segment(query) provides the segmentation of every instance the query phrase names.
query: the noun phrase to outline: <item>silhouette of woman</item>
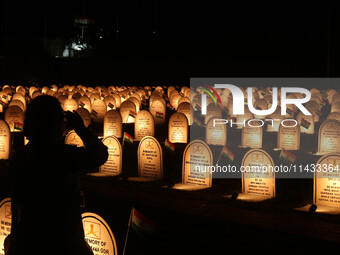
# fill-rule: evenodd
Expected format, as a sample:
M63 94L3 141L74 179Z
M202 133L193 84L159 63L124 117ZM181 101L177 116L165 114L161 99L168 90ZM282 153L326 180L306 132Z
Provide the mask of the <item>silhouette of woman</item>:
M64 112L56 98L45 95L37 97L30 102L25 113L24 133L30 142L20 150L16 152L10 163L10 176L12 191L11 197L12 205L12 229L8 244L10 243L7 254L11 255L28 254L62 254L83 255L92 254L84 239L84 235L80 210L79 175L105 163L108 157L107 147L85 127L81 118L76 112ZM74 129L84 142L85 147L78 148L63 143L64 117L69 126Z

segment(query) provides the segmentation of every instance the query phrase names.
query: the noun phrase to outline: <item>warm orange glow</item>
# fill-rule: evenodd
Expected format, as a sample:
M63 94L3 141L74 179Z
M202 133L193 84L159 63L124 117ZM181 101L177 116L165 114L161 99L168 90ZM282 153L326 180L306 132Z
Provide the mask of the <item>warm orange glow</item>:
M171 143L187 143L188 139L188 121L186 116L182 113L175 112L177 113L172 114L169 120L168 127L168 139L169 139Z
M109 136L114 136L118 138L121 138L122 136L122 118L119 112L115 110L111 110L107 112L104 118L104 132L103 130L104 137Z
M313 199L314 204L335 207L340 207L340 169L339 171L340 163L340 153L329 153L320 158L315 165L320 167L315 171L314 180L314 201Z
M76 134L76 132L72 130L72 131L69 132L66 136L65 140L65 144L70 145L76 146L79 147L84 147L84 144L80 137Z
M109 156L108 160L100 167L100 172L105 174L112 175L120 175L122 172L122 150L121 145L118 139L113 136L108 136L103 139L103 144L107 146L108 150Z
M319 155L323 155L328 153L332 153L339 152L340 150L340 122L334 119L329 119L331 120L327 120L322 123L319 129L318 138L318 153Z
M199 186L200 188L210 188L212 185L212 174L210 170L209 172L209 167L213 165L213 158L212 153L208 145L204 142L200 140L195 140L190 143L186 147L183 155L182 170L182 183L186 184ZM182 184L178 186L183 186Z
M7 236L11 233L12 213L11 208L11 199L9 198L4 198L0 203L0 225L1 229L0 234L0 254L4 254L4 241Z
M139 177L150 177L154 178L159 179L163 178L163 161L162 148L158 142L155 138L150 136L146 136L141 140L139 144L137 153L138 159L138 173Z
M82 214L82 221L84 230L85 240L91 248L95 254L102 254L113 255L117 254L117 247L115 238L109 226L103 218L98 215L94 213L87 212Z
M242 193L254 195L258 195L270 197L274 197L276 192L275 191L275 171L269 167L274 167L274 163L272 159L268 153L261 149L253 149L248 151L243 158L241 167L243 168L242 179Z
M137 115L135 121L134 129L135 139L136 141L140 141L143 137L148 136L154 136L154 119L152 115L148 111L144 110L141 110Z
M210 145L219 145L223 146L227 144L227 125L215 125L215 128L213 122L216 117L212 117L208 122L206 128L205 127L206 135L206 143Z

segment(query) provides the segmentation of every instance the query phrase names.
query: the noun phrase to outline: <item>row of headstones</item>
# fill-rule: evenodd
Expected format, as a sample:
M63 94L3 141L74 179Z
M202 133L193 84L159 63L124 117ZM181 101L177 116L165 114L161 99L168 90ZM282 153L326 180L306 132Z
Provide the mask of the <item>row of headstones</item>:
M322 123L319 129L318 142L318 153L321 154L340 151L340 122L334 119L328 119ZM280 125L278 134L277 147L286 150L300 150L300 130L299 125L292 127L292 121L286 121L285 126ZM187 143L188 139L188 119L184 114L176 112L172 114L169 120L168 136L171 143ZM146 110L142 110L137 115L131 118L136 118L134 126L135 128L134 136L137 141L141 140L145 136L154 136L154 129L155 125L153 116ZM227 125L223 123L219 125L215 125L212 118L207 124L205 129L206 141L209 145L218 145L225 146L227 143ZM241 147L262 148L263 131L261 126L256 126L253 122L252 126L245 126L242 131ZM111 110L105 115L104 122L104 137L111 135L121 138L122 134L122 119L120 113L115 110ZM5 116L5 120L9 125L11 131L21 131L23 124L23 114L8 114L13 112L9 111ZM75 133L73 132L68 135L67 143L72 144L76 144ZM86 126L89 124L90 119L82 114L82 109L78 109L83 119ZM1 133L6 134L6 128L4 124Z
M267 152L261 149L250 149L243 157L241 165L242 181L242 193L249 197L255 194L255 199L263 198L265 199L275 197L276 192L275 183L275 174L278 170L275 166L273 159ZM195 190L211 188L212 186L214 167L213 156L210 146L203 141L198 139L187 144L184 150L182 158L182 182L176 184L171 188L185 190ZM314 180L314 203L322 205L340 207L340 175L339 171L340 161L340 153L328 153L320 158L314 165L315 169L310 169L311 172L315 173ZM140 181L159 180L163 180L163 150L159 142L154 137L146 136L139 142L137 151L138 165L138 177L128 178L133 181L140 180ZM108 175L117 176L122 174L122 148L118 139L113 136L103 138L103 143L108 147L109 155L109 159L105 164L100 167L99 173L93 175ZM219 156L230 158L234 156L227 148L223 147ZM164 148L173 152L174 148L165 140ZM284 156L289 160L289 154Z
M318 130L318 143L317 154L322 155L326 153L336 152L340 152L340 121L333 119L328 119L322 122ZM284 120L284 124L279 126L277 138L277 149L294 150L300 150L300 136L301 132L300 125L293 120ZM240 147L258 148L263 148L263 127L264 121L260 120L254 120L256 121L247 122L251 125L245 125L242 129ZM205 128L205 132L206 142L210 145L214 145L227 146L227 124L223 121L215 121L217 118L211 118L208 122ZM195 132L192 129L196 127L192 127L191 132Z
M157 88L151 93L151 90L141 89L132 94L128 94L134 91L129 91L129 93L120 95L118 94L109 95L102 99L100 94L92 92L91 97L83 96L76 92L72 95L65 95L55 91L52 95L57 97L64 110L77 111L82 117L86 126L88 126L92 121L102 123L108 111L116 109L119 109L122 119L122 123L133 123L141 108L148 109L154 118L155 125L166 123L166 109L175 110L164 98L164 91ZM12 98L10 89L8 86L3 88L2 93L4 92L8 93L1 100L1 106L6 108L5 115L5 119L9 124L12 131L21 131L16 129L14 123L23 124L23 117L27 103L31 97L25 93L25 89L21 86L17 87L16 92ZM190 104L187 102L181 102L179 106L175 108L178 112L182 112L188 119L189 125L191 125L192 121L190 109ZM42 94L49 94L48 92L53 90L42 89L42 93L38 90L31 90L31 87L28 92L33 98ZM172 98L175 95L187 100L189 98L180 96L176 89L172 89ZM72 98L77 93L80 97ZM147 93L151 94L150 99L147 94ZM147 105L147 101L149 99L149 107ZM143 100L146 104L142 105ZM117 99L113 98L114 95Z

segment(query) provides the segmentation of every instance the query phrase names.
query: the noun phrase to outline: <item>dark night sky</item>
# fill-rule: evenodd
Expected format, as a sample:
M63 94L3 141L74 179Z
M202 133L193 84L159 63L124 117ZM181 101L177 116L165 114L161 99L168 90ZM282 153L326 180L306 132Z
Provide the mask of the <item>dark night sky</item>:
M2 21L0 25L0 55L31 56L43 56L45 43L58 38L70 38L74 32L74 20L75 14L95 18L94 34L97 52L97 56L115 59L139 58L145 60L155 59L164 61L175 60L180 62L189 61L188 66L195 66L189 75L210 76L227 76L226 69L246 69L251 75L251 68L274 69L272 62L278 63L275 69L267 74L274 76L281 75L277 70L288 68L288 72L283 75L322 76L339 76L340 63L337 59L340 54L338 49L340 29L339 5L327 1L311 2L284 1L271 3L234 1L178 1L144 0L120 1L86 0L50 0L45 3L25 0L5 0L1 2ZM215 72L203 72L209 68L214 68ZM221 63L229 63L223 70ZM98 41L99 35L103 35L104 40ZM267 73L260 69L262 76ZM246 67L245 62L252 63ZM238 62L236 67L231 63ZM237 72L230 75L238 75Z
M311 40L321 42L326 39L328 16L329 11L336 14L334 6L328 5L326 1L321 1L317 4L302 4L286 1L281 4L261 4L254 2L229 3L229 1L207 1L203 2L146 0L120 1L84 0L72 1L68 0L50 1L43 3L36 1L18 1L4 0L2 4L3 17L2 36L7 36L8 40L25 37L31 39L41 38L45 35L50 38L64 35L73 29L73 20L75 15L82 15L95 18L97 28L102 28L109 33L113 33L118 29L120 38L134 41L153 36L153 31L157 31L156 37L162 42L166 43L170 41L201 44L205 41L242 41L255 42L259 41L277 43L284 47L285 41Z

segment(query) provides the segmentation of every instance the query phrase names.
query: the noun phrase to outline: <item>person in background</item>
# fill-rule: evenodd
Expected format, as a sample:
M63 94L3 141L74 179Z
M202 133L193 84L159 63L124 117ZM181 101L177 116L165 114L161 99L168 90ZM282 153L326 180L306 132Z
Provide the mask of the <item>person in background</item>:
M79 176L105 163L108 157L107 147L85 127L81 118L77 113L68 111L64 113L57 99L46 95L36 97L30 102L25 113L24 132L29 142L26 146L16 152L11 161L9 171L11 186L12 216L12 225L11 234L6 240L6 255L37 254L61 254L84 255L93 254L91 250L85 241L80 208L80 201ZM65 118L69 126L74 129L84 143L85 147L77 147L63 144L63 137Z

